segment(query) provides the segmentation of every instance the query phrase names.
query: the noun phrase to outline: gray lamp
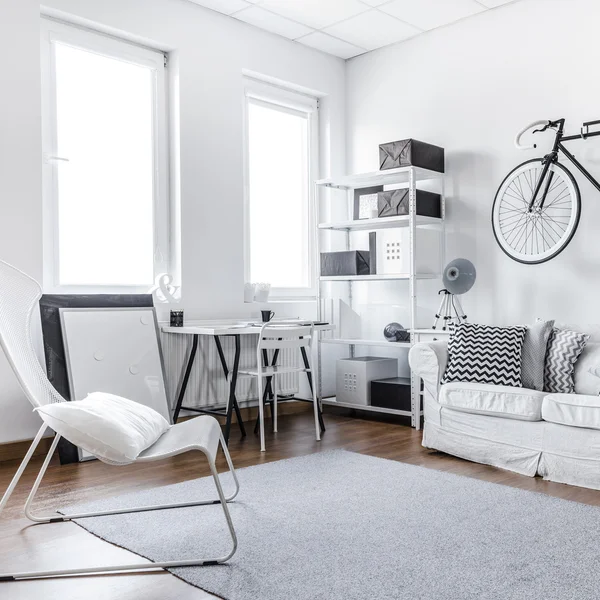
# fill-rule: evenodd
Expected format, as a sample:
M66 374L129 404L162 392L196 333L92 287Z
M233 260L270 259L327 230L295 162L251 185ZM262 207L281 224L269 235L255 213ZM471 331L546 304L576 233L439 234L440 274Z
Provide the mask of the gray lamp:
M435 316L435 320L432 328L436 329L440 318L443 321L442 330L446 330L448 326L454 322L459 323L466 321L467 319L458 296L468 292L474 284L476 279L476 271L475 266L468 260L461 257L450 262L443 270L442 279L445 288L438 292L442 297L439 309Z

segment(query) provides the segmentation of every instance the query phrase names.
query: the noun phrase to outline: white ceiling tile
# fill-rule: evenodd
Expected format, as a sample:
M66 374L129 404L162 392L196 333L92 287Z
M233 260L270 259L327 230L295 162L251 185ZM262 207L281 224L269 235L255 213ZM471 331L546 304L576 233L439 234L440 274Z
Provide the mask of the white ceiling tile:
M251 6L252 5L244 0L190 0L194 3L228 15L230 15L235 12Z
M266 30L283 36L292 39L307 35L313 31L313 29L263 9L258 6L252 6L234 14L234 18L238 19Z
M342 40L338 39L319 31L314 32L297 40L300 43L344 59L348 59L364 53L365 49L360 48Z
M368 10L368 6L358 0L260 0L259 5L275 13L317 29L323 28Z
M517 1L519 0L478 0L480 3L488 7L488 8L492 8L513 2Z
M470 16L486 10L484 6L473 0L395 0L380 7L381 10L421 29L428 30L454 22L462 18Z
M336 24L323 31L357 46L372 50L412 37L418 34L420 30L378 10L373 9Z

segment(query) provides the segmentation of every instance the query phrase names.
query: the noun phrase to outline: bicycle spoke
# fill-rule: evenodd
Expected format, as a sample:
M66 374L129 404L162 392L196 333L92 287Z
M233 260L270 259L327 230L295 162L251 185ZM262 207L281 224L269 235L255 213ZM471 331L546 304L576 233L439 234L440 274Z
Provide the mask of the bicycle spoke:
M545 203L544 208L548 208L556 204L560 204L562 202L571 195L569 193L567 189L567 192L563 195L558 198L557 198L547 205ZM570 201L565 202L570 204Z
M507 188L506 192L511 189L511 186L513 186L512 188L515 193L519 196L519 200L523 202L523 204L527 205L528 204L527 200L526 200L522 189L520 185L519 183L518 185L518 180L514 180Z
M539 220L536 224L540 233L540 236L542 240L542 252L544 252L548 249L555 245L556 239L548 233L545 227L543 220Z
M516 206L504 198L503 199L503 203L507 204L512 208L518 210L527 210L527 207L523 206L523 207Z
M512 234L513 238L514 241L518 235L520 222L521 223L525 217L525 221L527 216L523 215L522 215L520 219L515 223L513 229L512 227L511 231L506 234L505 235L503 231L503 235L506 241L512 246L512 241L509 239Z

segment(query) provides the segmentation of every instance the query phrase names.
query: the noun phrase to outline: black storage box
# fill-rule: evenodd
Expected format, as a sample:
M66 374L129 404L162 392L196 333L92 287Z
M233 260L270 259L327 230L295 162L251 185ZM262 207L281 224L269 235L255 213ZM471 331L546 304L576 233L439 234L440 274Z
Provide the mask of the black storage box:
M395 377L386 379L374 380L371 383L371 405L383 408L396 410L411 411L411 382L410 378Z
M378 192L378 217L389 217L409 214L409 190L405 188L387 191ZM441 195L421 190L416 190L416 213L417 215L441 218Z
M409 166L419 167L443 173L444 171L444 149L430 144L411 139L396 141L379 145L380 170L390 169Z
M321 276L327 276L370 275L369 264L369 251L342 251L340 252L329 252L321 253Z

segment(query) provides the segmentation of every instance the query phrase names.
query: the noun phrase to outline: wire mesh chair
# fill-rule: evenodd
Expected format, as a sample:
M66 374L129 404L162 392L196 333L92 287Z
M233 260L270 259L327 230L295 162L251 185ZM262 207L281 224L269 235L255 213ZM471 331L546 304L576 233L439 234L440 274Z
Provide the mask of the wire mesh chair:
M239 482L217 420L210 416L201 416L173 426L149 448L142 452L135 462L157 461L190 451L200 451L206 456L217 491L218 499L75 514L35 515L32 510L32 504L61 435L56 434L25 504L25 516L36 523L54 523L89 517L204 505L221 504L232 541L232 548L226 555L218 557L178 560L156 563L138 563L75 569L0 574L0 581L10 581L35 578L123 571L150 571L175 567L213 565L226 562L235 554L237 547L237 537L227 504L235 498L239 491ZM32 317L42 293L41 287L35 280L7 263L0 261L0 344L27 398L34 407L65 401L51 384L38 360L31 334ZM43 423L12 480L0 501L0 512L3 510L48 426ZM220 443L235 484L235 491L226 498L217 472L215 462ZM101 458L108 464L118 465Z

